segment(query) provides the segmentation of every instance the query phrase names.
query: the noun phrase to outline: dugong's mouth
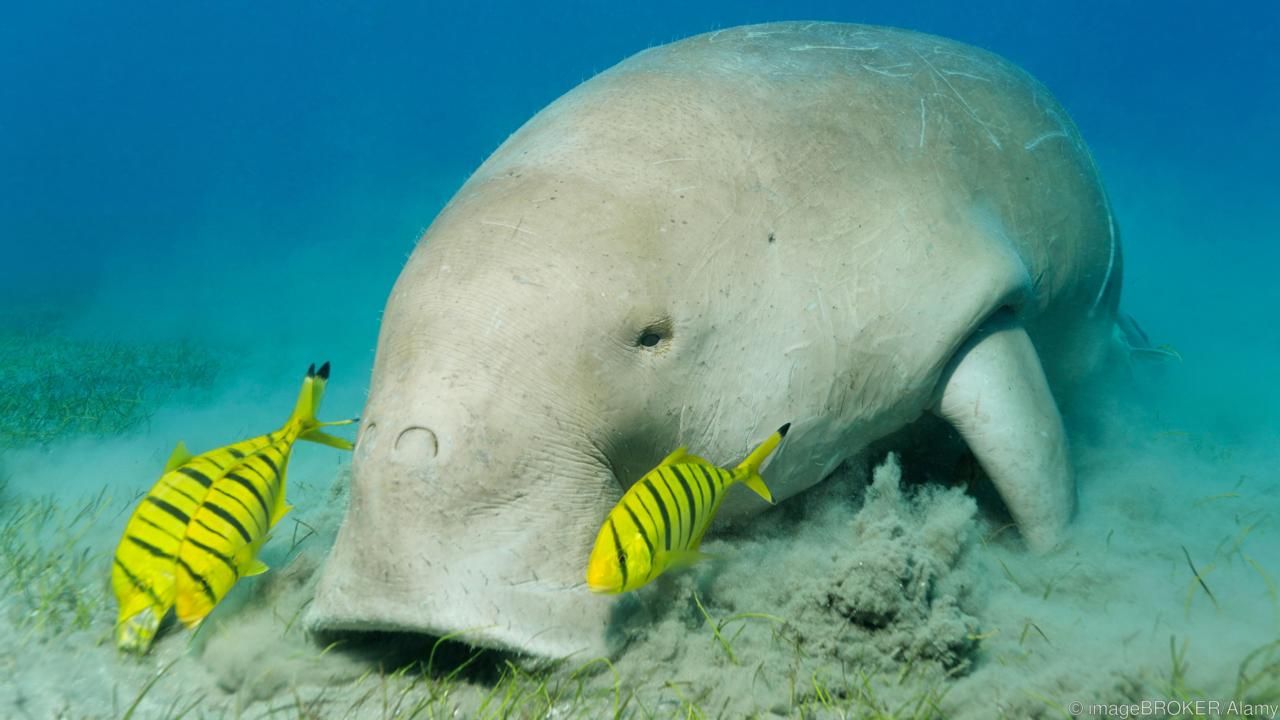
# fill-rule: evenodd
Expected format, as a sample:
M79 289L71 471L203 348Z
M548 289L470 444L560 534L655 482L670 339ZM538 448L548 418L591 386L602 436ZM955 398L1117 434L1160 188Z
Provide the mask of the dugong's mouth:
M606 635L610 606L608 598L593 594L580 585L576 590L522 585L505 587L492 582L471 586L438 583L432 591L402 585L395 587L351 576L339 579L328 570L306 621L312 631L323 634L400 632L445 637L472 645L557 658L579 655L596 656L609 653ZM467 580L482 581L477 575Z
M607 652L605 637L610 605L608 598L589 592L584 585L568 586L537 580L514 582L480 559L451 567L433 563L394 580L377 576L373 564L357 562L338 545L330 559L307 617L307 624L315 632L398 632L419 633L462 640L470 644L552 657L565 657L577 654L599 655Z
M315 632L396 632L446 636L476 645L558 658L585 653L594 656L607 653L606 633L612 604L609 597L592 592L585 581L586 553L610 507L612 473L595 461L575 463L575 467L594 470L583 477L566 477L563 472L531 479L527 473L509 473L523 483L499 499L492 490L508 490L499 483L442 486L440 478L450 476L445 467L401 464L395 456L357 449L348 511L322 572L305 624ZM541 470L544 459L516 458L516 464Z

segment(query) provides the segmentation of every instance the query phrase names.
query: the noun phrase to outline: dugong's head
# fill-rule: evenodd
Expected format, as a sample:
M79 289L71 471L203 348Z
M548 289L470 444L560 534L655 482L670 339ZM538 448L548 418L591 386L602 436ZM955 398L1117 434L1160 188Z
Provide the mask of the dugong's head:
M766 231L753 228L753 252L720 248L729 265L708 263L707 238L735 239L751 217L706 212L707 202L731 208L750 199L730 184L702 178L706 157L717 157L716 174L732 170L733 154L718 155L715 137L696 136L684 110L660 106L661 93L635 92L611 101L607 76L570 94L536 117L483 165L431 225L394 286L382 322L370 394L357 440L348 512L324 572L309 621L320 630L400 630L442 635L464 630L467 641L552 656L604 652L610 599L591 593L584 582L588 556L601 523L626 487L682 441L715 462L734 463L787 417L783 391L743 350L769 329L750 313L749 279L776 251ZM696 196L680 189L704 184ZM736 317L713 309L735 307Z

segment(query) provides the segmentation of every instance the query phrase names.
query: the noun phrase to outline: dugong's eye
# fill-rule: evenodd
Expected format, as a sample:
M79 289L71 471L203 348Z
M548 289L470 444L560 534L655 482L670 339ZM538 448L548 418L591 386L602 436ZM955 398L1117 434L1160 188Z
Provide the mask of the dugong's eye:
M670 339L672 335L672 321L668 318L664 318L655 322L651 322L640 331L636 337L635 344L640 347L653 348Z

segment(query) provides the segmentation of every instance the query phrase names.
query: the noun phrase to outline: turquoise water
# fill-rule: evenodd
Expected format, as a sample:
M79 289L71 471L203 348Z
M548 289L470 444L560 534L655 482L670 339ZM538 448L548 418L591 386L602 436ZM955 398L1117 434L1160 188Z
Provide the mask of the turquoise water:
M1121 228L1125 254L1123 308L1182 360L1141 368L1140 391L1102 421L1109 431L1078 441L1082 499L1076 553L1040 564L1009 549L976 549L946 566L953 583L977 587L964 610L976 645L962 674L900 683L872 677L894 714L912 716L892 699L928 695L939 717L1054 715L1073 700L1105 702L1177 695L1228 700L1248 652L1280 639L1275 583L1280 574L1280 445L1279 204L1280 59L1273 50L1280 12L1272 3L989 3L942 8L929 3L649 3L640 7L586 2L547 5L275 4L48 3L6 10L0 33L0 468L7 592L0 666L15 682L0 688L0 716L120 717L161 668L166 672L134 717L270 711L301 717L392 717L384 704L359 704L368 687L398 688L390 661L369 680L362 657L317 661L321 649L291 623L340 520L348 457L326 448L300 447L290 470L294 518L282 525L264 557L278 572L238 591L195 644L176 631L143 661L117 658L109 647L114 605L103 586L111 550L132 504L158 473L176 441L204 450L278 427L309 362L334 362L325 417L358 416L367 391L382 306L416 238L480 162L530 116L583 80L644 48L712 29L772 20L813 19L892 25L943 35L999 53L1041 80L1068 110L1093 152ZM631 714L733 716L745 709L834 716L840 703L870 714L845 693L825 706L808 665L790 685L741 693L750 703L726 704L709 688L750 686L753 662L785 675L768 623L745 632L735 661L727 663L707 625L653 611L652 636L615 660ZM993 529L951 498L882 501L906 526ZM715 616L784 611L765 591L731 569ZM462 673L456 693L469 714L513 673L491 657L484 673ZM746 533L721 540L726 555L805 558L804 542L770 546ZM611 674L592 675L584 692L611 710ZM1196 591L1179 546L1186 546L1215 599ZM444 680L434 668L409 689L432 698ZM1280 677L1274 655L1263 655L1246 676ZM772 525L763 536L830 541ZM274 632L288 637L287 651L274 652L259 639ZM533 681L519 712L542 713ZM1246 698L1280 702L1264 682ZM551 685L577 688L563 673ZM1060 587L1079 588L1057 604Z

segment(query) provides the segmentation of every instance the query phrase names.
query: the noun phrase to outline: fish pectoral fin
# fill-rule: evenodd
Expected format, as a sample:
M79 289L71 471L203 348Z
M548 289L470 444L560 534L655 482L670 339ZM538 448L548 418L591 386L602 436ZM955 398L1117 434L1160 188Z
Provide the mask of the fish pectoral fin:
M273 511L269 526L273 528L286 515L293 509L293 506L287 503L281 498Z
M191 461L194 457L188 450L183 442L179 440L167 461L164 468L164 472L170 472Z
M243 577L248 577L258 575L264 573L269 570L269 567L259 560L255 558L248 563L246 568L239 574Z
M683 462L687 455L687 447L681 446L668 455L659 463L659 467L672 465L678 462Z
M670 569L688 567L705 560L714 560L716 556L702 552L698 550L678 550L670 552L668 566Z

